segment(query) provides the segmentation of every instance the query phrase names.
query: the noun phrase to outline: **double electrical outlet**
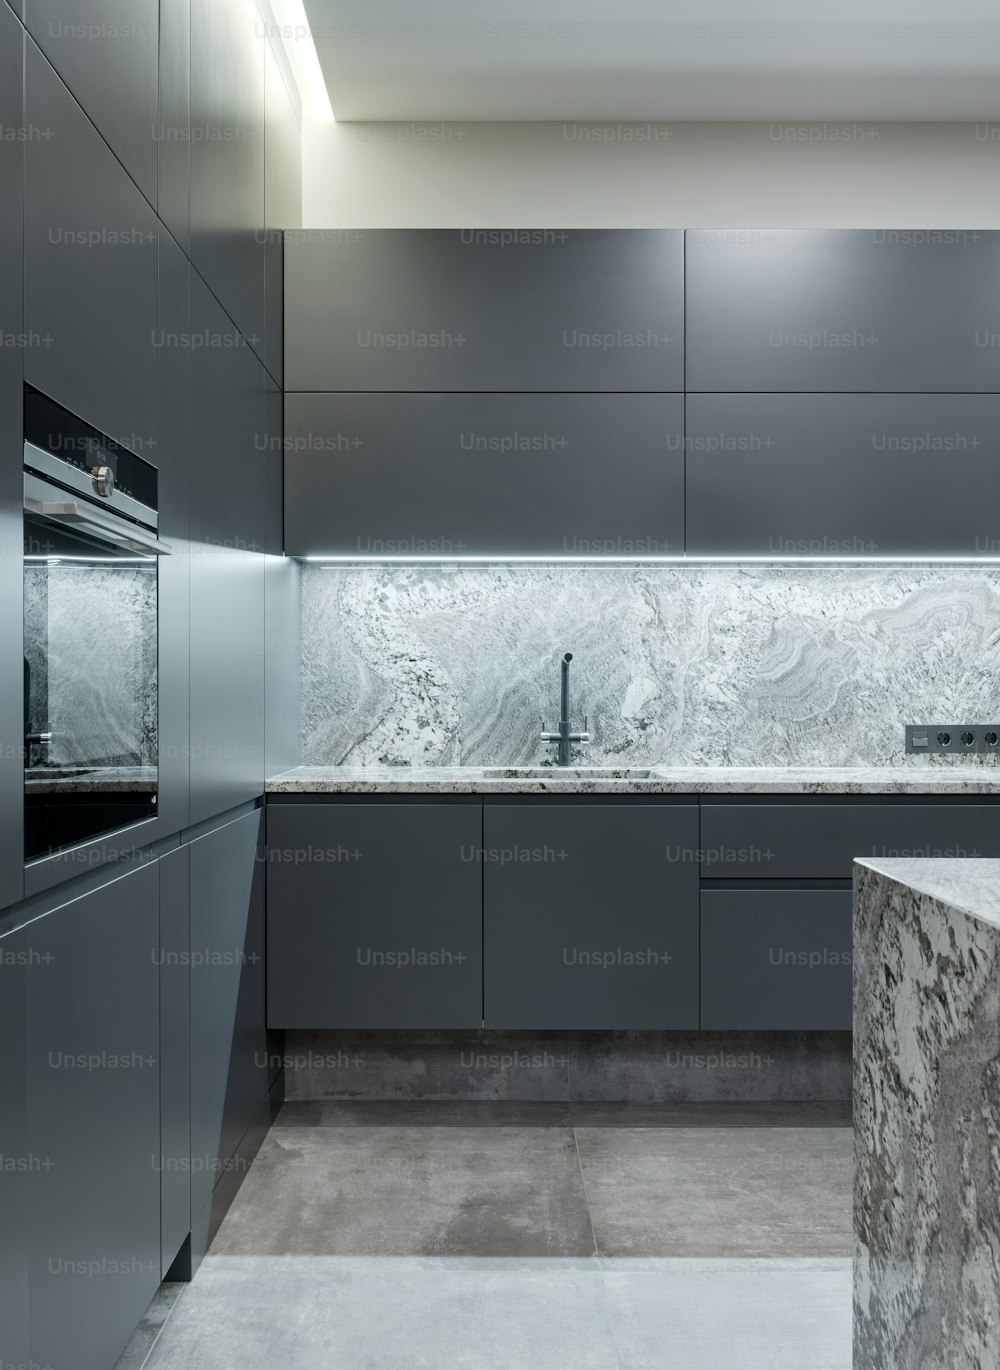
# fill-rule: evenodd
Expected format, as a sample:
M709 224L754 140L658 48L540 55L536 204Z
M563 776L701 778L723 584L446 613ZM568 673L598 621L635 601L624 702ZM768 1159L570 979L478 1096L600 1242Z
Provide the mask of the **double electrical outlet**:
M906 753L1000 753L1000 724L975 725L969 724L939 724L935 725L907 725L906 730Z

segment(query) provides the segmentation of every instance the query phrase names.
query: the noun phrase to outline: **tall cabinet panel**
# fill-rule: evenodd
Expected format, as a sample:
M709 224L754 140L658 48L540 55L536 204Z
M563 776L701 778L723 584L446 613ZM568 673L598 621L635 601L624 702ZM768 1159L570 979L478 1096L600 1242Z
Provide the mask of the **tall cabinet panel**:
M37 919L26 930L30 954L28 994L28 1122L30 1150L44 1159L42 1168L33 1176L30 1252L31 1361L58 1370L109 1370L154 1293L160 1280L159 1072L158 873L153 862Z
M300 126L276 58L268 43L265 47L265 174L266 290L265 363L279 386L283 383L283 323L284 309L283 230L298 228L301 223L302 200L301 139Z
M28 1365L28 1257L29 1211L28 1196L33 1174L45 1164L44 1154L33 1158L29 1146L26 1123L26 1017L26 943L22 933L0 936L0 1040L3 1044L0 1069L0 1213L0 1338L4 1365ZM5 14L0 11L0 28L6 24Z
M150 203L156 203L157 146L156 142L157 100L158 0L25 0L25 21L29 32Z
M270 1070L265 1023L264 919L264 870L261 847L262 813L258 809L190 843L191 904L190 909L191 945L200 953L191 972L191 1084L192 1214L196 1222L266 1095L274 1071Z
M1000 392L1000 232L975 230L928 231L872 230L691 230L686 235L686 348L688 389L699 391L745 391Z
M263 356L265 325L264 162L264 32L255 0L191 0L191 119L192 123L190 215L191 223L191 256L194 264L258 354Z
M190 1116L191 1050L190 1021L190 849L185 845L163 855L159 862L160 933L159 944L160 1038L161 1273L165 1276L191 1229L191 1120Z
M262 794L264 774L264 553L267 536L264 421L264 370L196 274L192 274L192 330L204 343L193 366L191 421L191 544L190 645L191 719L191 823L198 823Z
M4 346L0 346L0 447L5 454L0 469L0 636L6 647L0 655L0 831L0 908L13 903L23 896L23 842L22 571L21 555L22 487L20 452L22 440L22 385L25 345L42 342L24 335L21 280L24 143L16 138L0 139L0 323ZM0 123L6 131L23 127L23 30L10 10L0 5Z
M320 230L286 237L286 390L675 391L683 390L683 234L674 230Z
M26 73L28 123L40 133L26 144L25 323L42 340L26 357L27 379L62 405L147 458L156 436L151 430L156 409L156 353L155 344L158 223L152 210L43 56L28 39Z
M189 629L190 603L189 479L190 459L190 418L192 351L186 344L190 339L190 265L168 232L160 232L158 287L157 443L154 458L159 470L160 536L172 547L172 554L159 560L159 805L160 833L167 836L188 826L190 810L190 652Z
M157 210L160 218L187 254L190 248L189 235L190 153L192 139L190 101L190 0L160 0L158 156Z
M283 557L283 395L273 384L268 384L265 395L265 430L267 437L265 504L267 516L267 531L265 565L265 774L271 775L299 764L301 759L301 564L292 557Z

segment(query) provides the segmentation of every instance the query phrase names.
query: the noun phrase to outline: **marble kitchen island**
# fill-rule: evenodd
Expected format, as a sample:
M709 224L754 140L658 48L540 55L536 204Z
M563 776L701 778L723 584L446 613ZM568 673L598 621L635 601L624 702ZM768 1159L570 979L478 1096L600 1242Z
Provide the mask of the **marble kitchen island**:
M985 859L885 859L855 865L854 961L855 1249L854 1286L854 1370L997 1370L1000 1360L1000 861Z

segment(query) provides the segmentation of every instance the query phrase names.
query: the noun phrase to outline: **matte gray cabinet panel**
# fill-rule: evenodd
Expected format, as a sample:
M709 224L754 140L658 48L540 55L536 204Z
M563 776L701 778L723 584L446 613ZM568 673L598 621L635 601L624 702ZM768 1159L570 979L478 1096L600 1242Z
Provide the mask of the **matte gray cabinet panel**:
M157 166L157 91L159 27L158 0L25 0L25 21L27 29L150 203L156 204Z
M268 1022L274 1028L474 1028L482 1025L482 868L478 858L482 832L481 805L386 805L270 805L268 812Z
M994 458L1000 442L1000 397L968 395L726 395L687 395L687 552L697 554L900 556L932 554L970 556L1000 554L1000 540L991 513L1000 499L1000 464Z
M190 152L192 140L190 98L190 0L160 0L158 154L157 213L186 254L190 246Z
M686 233L687 389L702 391L1000 391L1000 233L979 231L805 230L701 230Z
M19 933L0 936L0 1040L3 1044L0 1066L0 1201L0 1321L3 1361L9 1366L28 1365L28 1252L29 1218L28 1192L33 1167L29 1149L26 1120L25 938ZM0 32L6 25L6 15L0 12Z
M191 1081L190 986L191 949L190 936L190 851L185 845L165 854L158 862L160 922L159 951L160 1037L160 1138L161 1274L165 1276L191 1229Z
M191 350L177 345L161 348L157 375L158 439L153 460L158 465L159 536L172 547L172 554L158 561L159 820L161 837L181 831L190 823L190 577L189 506ZM168 232L160 235L158 278L158 327L163 337L178 338L190 335L190 265Z
M0 757L0 908L16 902L23 896L23 616L22 549L23 527L21 451L23 402L23 348L13 341L32 342L23 335L22 304L22 240L24 143L8 133L23 126L23 31L11 11L0 6L0 125L8 134L0 143L0 331L6 335L0 348L0 444L5 455L0 467L0 638L6 646L0 657L0 737L4 744ZM8 1355L7 1360L16 1363L19 1357Z
M258 354L264 355L265 313L264 174L264 26L254 0L191 0L191 64L190 245L192 262Z
M705 890L701 896L701 1027L705 1030L825 1030L848 1029L852 1026L852 899L850 890L785 889L749 890Z
M39 341L26 354L26 379L83 419L151 460L156 408L157 222L154 212L31 40L27 44L27 105L29 125L43 132L26 143L25 325Z
M677 391L683 389L683 234L673 230L538 230L522 232L499 230L319 230L286 236L286 390Z
M946 803L912 805L872 804L821 805L788 803L731 805L703 803L701 811L702 875L711 878L743 878L794 879L851 878L853 861L858 858L917 857L1000 857L1000 808L988 805L950 805Z
M191 559L190 632L191 734L190 746L191 824L206 820L262 794L264 775L264 553L268 533L266 472L267 458L263 449L265 372L196 274L192 273L192 325L196 335L215 340L194 358L191 417L190 512Z
M157 867L151 863L32 922L25 932L32 958L28 970L28 1110L30 1151L40 1159L32 1180L30 1304L32 1362L58 1370L109 1370L160 1282L160 1118Z
M484 809L484 1019L487 1027L544 1029L693 1028L698 1024L698 805L553 805L486 805Z
M677 394L436 394L290 394L286 396L285 550L290 554L468 553L503 556L511 554L660 555L683 550L684 483L683 398Z
M258 809L190 843L191 1017L191 1190L192 1216L202 1211L264 1098L277 1069L271 1069L265 1026L264 918L264 865L260 845L262 813Z
M296 229L301 224L302 192L301 130L276 59L270 45L265 44L265 196L264 201L266 308L264 361L280 387L283 382L284 282L283 269L283 229Z

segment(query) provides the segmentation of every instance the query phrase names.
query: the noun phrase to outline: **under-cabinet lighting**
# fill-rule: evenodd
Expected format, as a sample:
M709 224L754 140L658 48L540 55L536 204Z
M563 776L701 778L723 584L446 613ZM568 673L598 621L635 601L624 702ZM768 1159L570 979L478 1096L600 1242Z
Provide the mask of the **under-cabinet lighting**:
M972 556L912 554L908 555L767 555L603 556L497 554L482 555L388 554L384 555L354 554L307 555L297 558L302 561L332 565L383 564L491 564L524 563L558 565L602 564L607 565L699 565L744 564L779 565L795 564L846 565L904 565L927 564L956 565L1000 565L1000 556Z
M271 0L271 8L304 106L315 119L322 122L332 122L334 118L327 88L303 0Z

